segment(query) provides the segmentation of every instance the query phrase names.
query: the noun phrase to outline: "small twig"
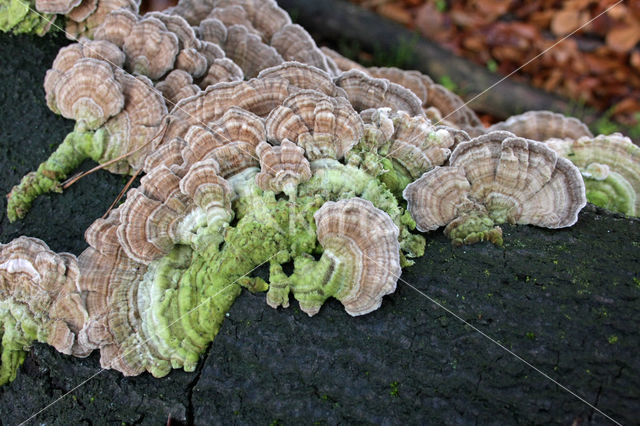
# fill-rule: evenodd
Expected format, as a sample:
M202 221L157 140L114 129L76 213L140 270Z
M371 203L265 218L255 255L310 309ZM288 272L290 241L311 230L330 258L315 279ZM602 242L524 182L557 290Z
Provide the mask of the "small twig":
M106 218L107 216L114 207L120 200L131 186L142 170L143 169L138 169L131 177L127 183L121 191L105 213L102 217L102 219Z
M128 152L116 158L112 159L93 168L83 173L76 174L62 183L62 188L66 189L82 178L94 172L104 168L125 158L139 151L147 146L151 143L158 139L163 137L167 127L169 121L169 117L167 115L163 120L160 130L146 143L142 145L136 149ZM135 175L139 174L139 171Z

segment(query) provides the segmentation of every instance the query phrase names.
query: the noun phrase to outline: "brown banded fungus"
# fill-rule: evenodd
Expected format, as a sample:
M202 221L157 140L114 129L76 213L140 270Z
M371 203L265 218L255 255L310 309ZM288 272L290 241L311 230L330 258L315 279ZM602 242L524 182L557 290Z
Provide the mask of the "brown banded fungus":
M272 191L276 193L283 192L288 195L291 199L295 199L297 186L298 184L309 180L311 176L311 169L308 161L304 156L304 149L297 146L292 142L286 139L278 146L273 146L266 142L261 142L256 149L256 153L260 159L260 164L261 172L256 175L256 182L260 188L266 191Z
M286 139L294 142L305 150L306 157L311 161L323 158L340 159L358 142L363 133L363 124L361 119L346 99L340 97L334 98L312 90L301 90L284 100L282 105L274 109L266 119L267 139L275 143L280 143Z
M632 216L640 216L640 148L629 139L619 133L608 135L600 135L596 137L583 136L575 140L567 139L547 139L547 145L563 157L568 159L580 169L586 188L587 200L595 205Z
M395 111L406 111L410 116L424 115L420 99L413 93L407 89L397 84L392 83L385 79L377 79L369 76L361 71L353 70L343 73L334 79L334 83L339 87L345 90L349 101L355 110L359 112L367 109L374 108L388 107Z
M487 131L493 131L502 130L510 132L518 136L539 141L545 141L552 138L557 139L569 139L574 140L584 137L594 137L587 126L578 119L549 111L530 111L522 114L509 117L506 121L497 123L489 127Z
M177 69L172 71L161 81L156 84L156 88L160 91L167 102L171 106L176 104L181 100L195 95L200 92L200 88L197 85L193 84L193 77L187 72L180 69Z
M496 225L508 222L512 224L529 224L550 228L571 227L577 220L577 214L586 203L584 184L577 168L541 143L517 137L507 132L492 132L458 145L449 159L450 165L445 167L437 167L409 185L403 194L408 203L408 208L420 231L428 231L446 225L445 233L457 244L488 240L500 244L502 240L502 232Z
M266 68L281 64L284 60L276 50L272 47L263 43L259 36L248 31L245 27L238 25L233 25L227 28L227 36L224 45L224 49L227 56L242 69L245 75L249 78L256 77L260 71Z
M156 18L148 17L141 20L132 27L131 31L124 39L123 49L127 57L126 66L129 71L147 76L153 80L157 80L164 75L174 67L174 63L179 51L178 37L173 33L168 30L163 22Z
M37 171L27 174L18 185L14 186L8 197L7 209L10 220L14 220L25 215L34 199L41 194L52 191L61 192L60 182L84 160L90 158L100 163L105 163L125 156L122 160L109 164L106 168L115 173L129 173L140 168L145 157L155 146L152 142L161 129L162 120L168 112L160 92L153 88L151 81L144 76L134 77L118 69L113 72L111 67L105 62L90 58L82 58L61 76L51 73L48 86L53 86L55 95L47 97L51 104L63 111L73 113L78 122L74 131L68 134L64 141L50 157L40 165ZM97 87L104 87L109 83L114 90L118 108L99 106L92 97L98 98L104 91L98 91L86 82L92 79L85 73L97 70L105 75L113 75L112 81L105 78ZM74 76L73 70L83 71L85 76L78 79L76 92L69 91L74 86L63 84ZM105 111L115 111L116 108L120 112L110 117L104 117ZM60 108L64 101L72 105ZM106 106L115 105L113 101Z
M52 109L66 118L77 120L78 130L83 131L84 129L95 130L106 122L110 117L114 116L123 109L125 101L121 85L116 79L110 65L104 62L89 58L84 58L79 60L59 78L55 85L54 93L50 96Z
M317 238L323 249L322 257L317 262L310 256L296 258L294 272L286 281L288 285L284 292L291 291L300 304L300 309L310 316L316 315L326 299L332 296L340 300L349 314L353 316L363 315L379 308L382 302L382 297L395 291L397 281L401 273L398 239L398 228L387 214L368 201L360 198L353 198L334 202L326 202L314 215L317 231ZM283 288L273 287L267 295L267 303L274 308L284 304L285 300L282 295ZM323 277L319 282L317 277Z
M275 33L271 39L271 44L286 61L294 61L308 64L328 73L329 75L334 76L338 75L339 71L333 60L322 53L306 30L297 24L288 24Z
M330 96L345 93L332 83L328 75L318 70L311 73L311 78L298 77L300 73L304 73L305 65L288 63L283 64L266 70L257 77L246 81L236 81L225 83L220 83L209 87L197 95L181 102L170 114L168 127L164 139L165 141L184 136L191 125L199 125L220 119L228 109L234 106L245 110L261 117L266 117L274 109L281 105L286 98L302 89L308 89L321 90ZM308 69L316 70L307 66Z
M96 30L113 11L127 11L136 14L138 13L139 1L133 0L84 0L78 7L67 14L67 18L65 30L68 38L75 39L73 38L81 36L93 38Z
M399 196L407 185L435 166L442 165L448 158L455 140L455 129L443 127L435 127L423 116L410 117L406 112L392 112L389 108L368 109L360 113L365 124L363 137L355 148L348 153L348 164L358 166L374 176L378 176L394 194Z
M53 346L60 352L77 356L86 356L90 351L77 341L87 317L78 283L80 273L75 256L68 253L57 254L48 249L46 244L36 238L20 237L7 244L0 244L0 326L2 341L2 357L0 365L0 385L13 380L19 367L25 359L26 351L34 341L45 342Z

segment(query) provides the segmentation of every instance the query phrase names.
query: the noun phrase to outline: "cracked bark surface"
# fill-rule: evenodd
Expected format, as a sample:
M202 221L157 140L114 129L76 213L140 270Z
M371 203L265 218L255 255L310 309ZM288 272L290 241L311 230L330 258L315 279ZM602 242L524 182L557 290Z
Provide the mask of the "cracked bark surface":
M146 374L129 379L114 371L104 371L36 417L31 424L166 424L169 415L173 424L267 424L352 423L469 424L558 423L605 424L607 419L400 281L395 294L385 298L381 309L363 317L350 318L336 301L329 302L316 317L308 318L295 304L285 311L268 308L262 294L243 293L234 304L220 332L194 373L175 371L160 380ZM454 249L439 230L428 235L427 254L413 266L404 270L401 278L498 341L623 424L633 423L640 406L640 359L637 355L640 339L640 222L587 206L574 228L553 231L530 227L505 227L505 247L483 244ZM59 47L67 42L62 38L1 37L0 42L0 162L0 189L4 194L26 173L43 161L72 127L72 123L56 116L45 108L42 80ZM100 172L83 179L62 194L41 196L25 220L10 225L5 215L6 199L0 202L0 241L5 243L21 234L43 238L53 250L80 253L86 245L82 238L83 231L97 217L101 216L125 183L122 177ZM101 370L97 353L85 359L68 357L43 344L35 344L13 383L0 388L0 418L3 424L17 424Z

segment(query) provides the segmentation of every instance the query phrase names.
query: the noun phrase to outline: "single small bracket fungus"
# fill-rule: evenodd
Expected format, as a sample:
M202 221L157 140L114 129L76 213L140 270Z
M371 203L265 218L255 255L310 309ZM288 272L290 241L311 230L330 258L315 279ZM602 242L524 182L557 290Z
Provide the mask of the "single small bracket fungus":
M73 119L77 121L80 130L88 129L95 130L123 109L125 100L120 83L116 80L111 66L105 62L90 58L84 58L79 60L61 76L55 85L55 104L57 111L66 118Z
M446 225L445 233L457 244L488 240L500 244L502 240L502 232L496 225L508 222L512 224L529 224L550 228L571 227L577 220L577 214L586 203L584 184L577 168L541 143L516 137L508 132L492 132L458 145L450 157L450 166L435 168L407 187L403 194L408 203L408 208L420 231L427 231Z
M318 313L325 300L332 296L339 299L351 316L363 315L379 308L382 302L382 297L395 291L397 281L401 273L400 258L400 247L398 243L399 230L387 213L377 208L369 201L359 198L353 198L334 202L326 202L314 215L317 237L323 248L323 254L317 262L310 256L302 256L295 259L294 273L285 280L290 286L283 291L291 291L300 304L300 309L312 316ZM271 307L276 307L283 303L282 288L275 287L267 294L267 302Z
M173 69L176 58L179 52L179 39L174 33L168 30L162 21L154 17L146 17L139 21L132 27L131 31L124 39L123 49L127 57L126 66L129 71L147 76L153 80L157 80L168 72Z
M34 341L46 342L62 353L85 357L89 351L78 342L78 336L82 331L87 315L78 286L79 272L76 257L68 253L57 254L48 249L46 244L36 238L20 237L7 244L0 244L0 331L1 341L0 385L14 379L18 368L24 360L28 349Z
M582 137L593 137L592 133L585 124L576 118L567 116L549 111L529 111L522 114L512 116L502 122L496 123L488 128L488 131L507 131L521 137L538 141L545 141L552 138L557 139L568 139L575 140Z
M273 146L266 142L260 143L256 149L256 153L260 159L261 172L256 175L256 182L260 188L266 191L272 191L277 193L284 192L290 199L295 200L296 196L296 190L299 183L308 181L311 176L311 170L309 162L304 155L304 149L297 146L292 142L286 139L278 146Z

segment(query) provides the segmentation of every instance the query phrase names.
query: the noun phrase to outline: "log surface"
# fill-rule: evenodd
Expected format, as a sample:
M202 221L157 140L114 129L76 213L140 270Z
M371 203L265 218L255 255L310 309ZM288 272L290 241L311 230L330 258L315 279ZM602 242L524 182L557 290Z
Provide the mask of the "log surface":
M395 294L384 298L381 309L364 317L350 318L336 300L325 305L317 316L309 319L292 300L292 308L275 310L266 305L264 294L243 293L232 307L222 329L194 373L175 371L159 380L147 374L127 379L117 372L105 370L37 416L30 424L145 425L176 424L345 424L360 423L391 424L573 424L608 424L605 418L416 291L412 285L625 425L637 421L640 361L637 350L640 345L640 222L590 207L581 213L579 221L573 228L558 230L505 226L505 247L499 248L485 243L454 249L439 230L428 234L427 254L404 272ZM5 193L49 154L74 124L49 112L44 102L43 77L65 39L0 36L0 191ZM81 180L64 193L40 197L26 218L12 225L6 220L4 196L0 204L0 242L5 243L22 234L42 238L53 250L79 253L87 246L81 235L90 223L102 215L126 181L123 177L101 172ZM3 424L16 425L101 370L97 352L82 360L60 354L45 344L35 344L13 383L0 388L0 418Z

